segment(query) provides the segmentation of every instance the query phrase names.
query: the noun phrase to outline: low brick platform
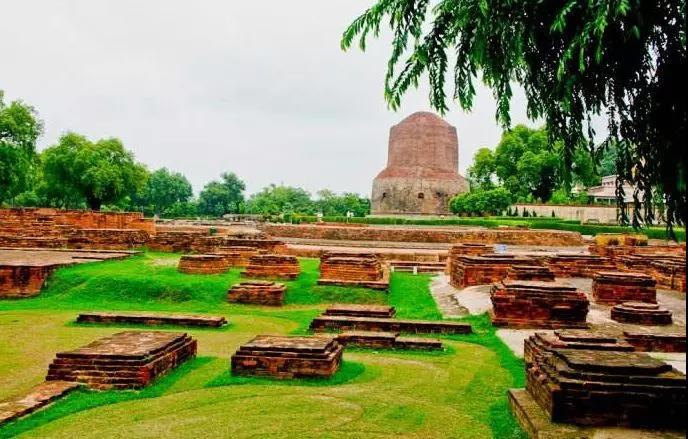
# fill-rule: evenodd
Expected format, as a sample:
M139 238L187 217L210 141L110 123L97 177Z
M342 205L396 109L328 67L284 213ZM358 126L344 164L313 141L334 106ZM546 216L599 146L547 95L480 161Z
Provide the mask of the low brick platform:
M228 323L225 317L219 316L190 315L186 314L165 314L143 313L124 313L102 312L80 313L76 320L79 323L112 324L130 324L153 325L170 325L187 326L210 327L222 327Z
M321 315L312 320L310 328L314 332L367 331L429 334L437 333L440 334L467 334L472 332L470 324L458 322L435 321L407 320L388 318L354 317L350 316L333 316Z
M248 266L251 257L259 253L259 252L255 247L237 246L233 247L229 246L219 246L214 250L213 254L217 254L223 256L230 267L244 267Z
M228 302L250 304L273 306L282 306L284 303L284 299L286 288L285 284L268 281L248 281L235 285L230 288L227 294L227 298Z
M593 299L596 303L611 305L632 301L652 303L656 303L656 282L651 276L641 273L614 271L599 271L594 274L592 287Z
M636 349L630 344L613 334L608 334L604 332L587 330L567 329L550 332L538 332L524 340L524 359L526 370L532 365L538 355L557 349L567 349L604 351L613 351L632 352Z
M0 427L4 424L15 420L32 413L62 397L78 387L78 383L62 381L52 381L41 383L30 390L27 394L14 398L8 400L0 401Z
M300 271L298 260L295 256L288 255L266 254L261 255L255 255L250 258L248 265L243 273L243 277L262 278L273 278L294 279L299 275Z
M187 274L221 274L227 272L229 266L226 259L220 255L215 255L206 254L202 255L183 255L180 259L178 266L178 271Z
M332 316L348 316L361 317L384 318L391 318L396 315L396 311L394 307L385 305L369 305L347 304L330 305L324 312L323 315Z
M686 261L684 257L682 260L672 260L656 261L651 263L650 273L657 282L658 287L682 292L686 293Z
M555 279L554 273L547 267L532 265L512 265L507 272L506 278L512 280L519 280L540 281L553 282Z
M444 349L443 345L440 340L420 337L400 337L398 333L394 332L364 331L349 331L336 334L336 340L345 346L353 346L373 348L399 349L410 350L440 350Z
M372 253L358 253L324 252L321 257L319 285L356 286L383 290L387 290L389 286L389 274L388 269L380 260L377 256Z
M571 285L556 282L505 280L492 285L490 297L493 306L491 317L493 325L521 328L587 328L586 319L589 307L589 302L586 295Z
M103 338L75 350L58 353L54 361L50 364L46 381L58 380L83 383L94 389L116 389L139 388L146 386L157 377L168 372L196 355L197 341L185 333L148 331L144 332L126 331Z
M684 414L686 409L685 375L677 371L667 364L642 353L613 351L562 349L551 349L536 353L526 371L526 390L546 412L552 421L594 426L607 425L636 427L685 428L686 422Z
M260 335L240 347L231 358L231 366L233 375L248 375L271 376L277 378L288 379L300 377L329 377L338 371L341 361L343 346L332 338L324 337L297 337Z
M613 306L611 310L611 318L616 321L622 323L645 325L668 325L672 324L672 313L668 310L660 307L656 304L640 302L624 302L624 303Z
M611 259L601 256L577 254L558 254L556 255L548 255L543 258L544 265L548 267L554 273L556 277L581 277L592 278L595 272L607 270L616 270L616 265Z
M480 256L460 256L452 263L452 270L450 274L450 281L451 285L457 288L463 288L470 286L485 284L489 284L500 281L506 277L509 270L513 265L532 265L535 261L531 258L521 256L502 254L485 254Z
M626 330L623 333L625 341L634 346L636 351L647 352L686 352L686 334L685 329L680 331L674 330L644 330L640 329Z

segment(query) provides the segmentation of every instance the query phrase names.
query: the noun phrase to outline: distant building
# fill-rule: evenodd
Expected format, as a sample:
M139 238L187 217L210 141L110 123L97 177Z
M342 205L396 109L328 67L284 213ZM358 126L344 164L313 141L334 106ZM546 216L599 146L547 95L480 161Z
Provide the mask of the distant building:
M379 173L373 182L371 205L371 214L376 215L440 215L449 214L449 201L454 195L468 191L468 184L465 178L458 174L458 141L456 128L433 113L425 112L418 112L409 116L390 129L387 167Z
M587 193L590 203L597 204L617 205L617 200L616 193L617 175L610 175L602 177L601 185L588 188ZM633 203L633 195L635 188L628 184L624 184L624 203L627 204Z

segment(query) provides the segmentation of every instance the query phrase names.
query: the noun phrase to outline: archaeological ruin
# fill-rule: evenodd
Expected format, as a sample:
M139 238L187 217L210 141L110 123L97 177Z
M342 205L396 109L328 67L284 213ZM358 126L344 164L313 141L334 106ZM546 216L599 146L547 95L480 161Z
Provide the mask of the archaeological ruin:
M227 291L227 301L233 303L239 303L270 306L281 306L284 304L286 288L284 284L271 281L266 281L257 280L253 281L245 281L234 285Z

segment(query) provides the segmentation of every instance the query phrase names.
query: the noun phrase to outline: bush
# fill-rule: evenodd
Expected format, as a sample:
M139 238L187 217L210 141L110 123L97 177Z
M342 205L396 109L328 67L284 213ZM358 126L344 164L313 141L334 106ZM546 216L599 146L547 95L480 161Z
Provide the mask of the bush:
M499 215L511 206L511 193L504 188L500 187L489 190L484 190L457 195L451 199L450 204L451 211L456 214L481 215Z

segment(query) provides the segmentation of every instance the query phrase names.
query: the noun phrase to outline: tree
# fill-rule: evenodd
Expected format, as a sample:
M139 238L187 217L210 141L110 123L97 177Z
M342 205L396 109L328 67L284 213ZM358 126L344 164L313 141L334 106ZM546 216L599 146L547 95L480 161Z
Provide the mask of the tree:
M495 172L495 157L493 151L486 147L482 147L474 154L473 165L468 170L469 177L472 189L473 188L486 190L494 187L494 183L493 179Z
M617 149L618 199L626 222L622 185L627 182L636 185L633 225L638 227L641 219L651 224L653 215L653 188L659 188L667 207L666 217L669 222L685 223L687 218L686 169L686 89L683 85L686 76L685 0L661 0L649 2L633 0L603 0L592 2L545 0L526 0L503 2L438 0L379 0L345 30L341 45L348 50L356 38L364 51L368 35L379 36L380 25L388 21L394 35L385 83L385 98L392 109L399 108L402 96L426 75L430 83L430 104L442 114L448 109L445 85L450 56L454 58L452 98L464 109L471 109L476 92L475 83L478 79L492 89L497 101L496 119L505 126L510 125L510 102L514 82L525 89L529 117L545 119L551 145L560 138L563 142L564 177L568 179L575 151L579 149L593 150L592 117L603 112L607 115L608 142L615 142Z
M315 207L310 195L307 191L301 188L280 185L279 187L273 184L264 188L259 192L251 196L247 203L247 211L251 213L267 215L275 215L285 213L293 213L314 214Z
M161 168L152 173L148 179L140 201L145 206L151 205L155 214L160 216L168 209L176 203L185 203L190 199L193 194L192 186L183 174L176 172L171 172L166 168Z
M504 188L500 187L488 190L481 190L457 195L450 200L450 210L456 214L483 215L489 214L492 215L500 215L510 207L512 200L512 196L510 192Z
M20 101L13 101L7 106L4 101L4 93L0 89L0 202L11 200L18 194L30 188L34 171L36 142L38 138L42 133L43 125L32 107Z
M315 208L321 212L326 216L345 216L348 212L352 212L354 216L362 217L366 215L370 212L370 200L354 193L345 193L338 195L328 189L323 189L317 192L317 199L315 202Z
M219 217L228 213L238 213L242 208L244 201L243 193L245 189L245 184L235 173L222 173L220 181L212 181L205 185L199 196L198 205L198 213Z
M81 196L92 210L99 210L103 204L116 204L143 187L147 174L146 168L135 162L132 153L124 148L120 140L115 138L102 139L94 143L83 136L75 133L69 133L62 136L57 144L46 149L42 154L42 168L46 185L49 189L48 197L54 199L73 199Z

